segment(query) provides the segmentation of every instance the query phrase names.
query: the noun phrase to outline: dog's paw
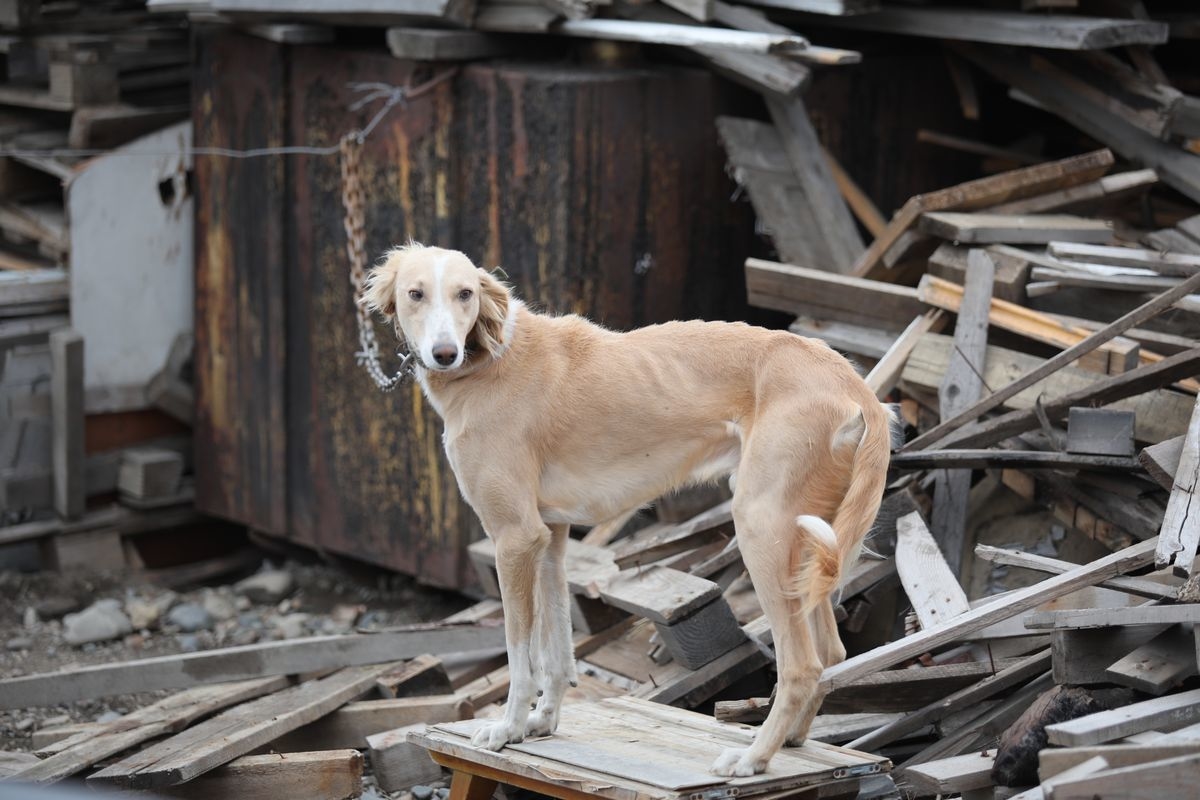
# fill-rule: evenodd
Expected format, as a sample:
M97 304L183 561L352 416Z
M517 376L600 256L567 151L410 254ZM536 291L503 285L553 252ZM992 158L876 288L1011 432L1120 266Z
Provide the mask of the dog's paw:
M472 745L495 751L502 749L506 744L520 742L524 739L522 729L514 728L504 721L486 723L476 731L472 738Z
M557 727L559 719L559 714L557 709L539 707L532 712L526 725L525 736L528 738L549 736L553 734Z
M788 738L785 742L785 746L791 748L796 748L804 746L807 740L807 736L795 736Z
M731 748L726 748L713 764L710 771L714 774L725 777L748 777L765 771L767 764L766 760L752 758L749 749Z

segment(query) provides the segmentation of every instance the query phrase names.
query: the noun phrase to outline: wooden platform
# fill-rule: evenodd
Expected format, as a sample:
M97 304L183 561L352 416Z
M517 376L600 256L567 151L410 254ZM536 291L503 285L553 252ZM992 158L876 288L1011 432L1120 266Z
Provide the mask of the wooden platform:
M709 767L724 748L749 746L754 727L718 722L705 715L623 696L564 708L559 729L553 737L531 740L494 752L471 746L469 737L487 720L471 720L433 725L421 733L410 733L409 740L428 749L434 760L455 771L451 800L490 796L496 782L520 786L569 800L590 796L622 800L720 800L724 798L831 797L856 794L859 777L891 770L891 763L885 759L840 747L814 742L781 751L772 761L768 773L748 778L725 779L710 774Z

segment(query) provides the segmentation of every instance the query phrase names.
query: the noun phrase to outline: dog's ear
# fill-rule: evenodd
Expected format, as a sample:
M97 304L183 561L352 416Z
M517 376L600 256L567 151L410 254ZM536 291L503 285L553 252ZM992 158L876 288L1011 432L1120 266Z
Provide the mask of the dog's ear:
M509 287L485 270L479 269L480 282L479 311L472 333L477 346L494 357L498 356L503 348L504 328L511 300Z
M393 319L396 311L395 298L397 276L399 267L396 254L392 253L381 263L375 266L366 278L362 302L368 309L381 315L389 322Z

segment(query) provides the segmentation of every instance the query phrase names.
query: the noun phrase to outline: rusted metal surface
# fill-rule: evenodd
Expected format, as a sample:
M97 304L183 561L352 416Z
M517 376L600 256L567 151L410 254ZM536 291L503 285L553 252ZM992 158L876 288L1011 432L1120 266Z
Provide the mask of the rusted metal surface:
M615 328L681 317L722 315L751 236L744 207L732 205L712 122L717 110L716 81L702 71L657 69L650 71L486 64L468 67L453 81L393 112L367 141L363 151L369 250L374 255L408 238L462 249L480 264L504 267L523 296L552 310L585 312ZM282 533L299 542L389 566L442 586L462 586L473 581L464 546L480 534L473 512L463 503L441 448L441 424L414 385L383 395L354 361L357 342L343 238L337 159L303 155L287 160L283 225L285 290L274 287L286 304L286 471L287 523ZM287 53L287 125L289 141L333 145L344 132L367 121L373 109L350 113L351 81L381 81L398 85L425 80L429 69L379 54L324 47L293 47ZM197 471L246 462L222 453L222 447L254 445L243 438L228 437L210 444ZM263 234L226 208L224 236L236 240ZM229 268L235 276L259 268L237 252ZM199 200L209 210L231 200L226 182L223 195ZM227 365L209 356L204 368L218 372ZM257 414L269 424L268 405L259 397ZM265 395L270 378L264 371L255 384ZM239 279L219 273L224 291ZM381 342L393 342L392 331L379 327ZM235 344L210 340L206 346L230 349ZM200 380L219 384L226 376L210 375ZM202 435L223 434L211 424ZM205 510L231 515L209 503Z
M198 508L279 535L287 531L284 390L284 280L287 269L283 248L285 165L282 156L254 159L197 158L195 164L196 212L195 422L196 491ZM193 89L194 136L197 146L247 148L283 145L285 136L284 49L235 33L199 35Z

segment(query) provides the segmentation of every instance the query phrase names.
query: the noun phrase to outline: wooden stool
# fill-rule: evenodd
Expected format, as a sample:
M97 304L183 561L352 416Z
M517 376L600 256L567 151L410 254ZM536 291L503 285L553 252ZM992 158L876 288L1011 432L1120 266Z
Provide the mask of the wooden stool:
M511 745L498 752L472 747L470 737L486 720L473 720L435 725L409 735L409 741L426 748L435 762L453 771L450 800L488 800L501 782L565 800L601 797L610 800L716 800L751 797L765 800L796 797L822 799L856 795L860 777L891 770L889 760L832 745L810 742L799 748L785 748L773 759L768 773L745 778L721 778L708 773L709 766L724 748L749 746L753 727L720 723L704 715L629 697L622 697L564 707L559 728L554 736Z

